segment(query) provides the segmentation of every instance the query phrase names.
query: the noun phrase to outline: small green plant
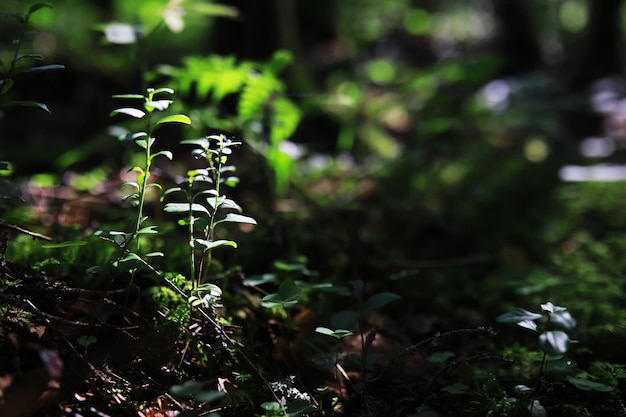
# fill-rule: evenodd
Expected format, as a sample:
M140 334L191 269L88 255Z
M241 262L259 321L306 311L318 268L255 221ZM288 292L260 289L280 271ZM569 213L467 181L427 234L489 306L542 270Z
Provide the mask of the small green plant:
M65 68L63 65L55 64L36 66L20 64L30 61L39 61L43 60L43 55L35 53L21 53L25 37L29 31L29 21L32 15L42 8L52 8L52 6L44 3L38 3L31 6L27 12L20 12L7 14L6 17L16 19L20 26L18 36L12 42L15 47L12 57L8 64L5 64L0 55L0 108L16 105L39 108L49 113L50 111L46 104L31 100L9 100L6 97L15 83L14 78L20 74L33 73L38 73ZM14 199L19 196L19 190L14 183L4 180L0 180L0 199L5 200ZM7 161L0 161L0 177L10 175L12 168L11 164Z
M126 142L131 141L143 150L143 166L135 166L128 170L137 173L136 180L124 183L121 188L130 188L132 192L122 198L136 208L137 212L134 228L132 232L99 230L94 234L119 246L121 253L115 265L132 271L145 263L141 253L141 237L157 234L158 230L155 225L148 225L148 216L144 216L144 208L148 191L151 188L162 189L161 185L155 182L150 182L151 168L155 158L161 156L172 159L173 155L171 151L165 150L154 152L153 147L156 140L154 136L155 130L162 124L175 123L190 124L191 121L188 116L182 114L168 115L154 119L155 112L162 112L170 106L173 100L157 98L163 94L175 94L171 88L148 88L145 95L137 94L127 94L113 96L120 99L140 100L141 105L136 107L122 107L112 111L111 116L121 114L145 121L145 130L134 132L127 131L118 136L118 140ZM162 256L162 253L148 253L145 257ZM134 242L135 247L133 252L131 246Z
M32 15L42 8L52 8L52 6L44 3L38 3L31 6L27 12L21 12L9 14L8 16L16 19L20 25L20 30L17 38L12 41L15 46L15 50L12 58L7 66L0 58L0 69L2 72L0 76L0 96L6 95L13 86L15 77L20 74L31 73L37 73L66 68L62 65L56 64L37 66L26 65L24 66L20 64L27 61L39 61L43 60L43 55L35 53L29 53L23 54L20 52L22 48L24 38L29 31L29 21ZM13 100L1 103L0 107L6 107L12 105L18 105L30 107L36 107L50 113L49 108L43 103L31 100ZM0 163L0 169L6 169L6 163Z
M213 249L222 246L238 247L234 240L215 239L215 230L218 225L224 223L237 223L256 224L255 219L239 214L242 210L238 204L223 193L223 186L233 187L239 182L238 178L233 175L235 167L227 164L233 148L242 143L230 139L223 135L214 135L199 139L186 140L181 143L195 146L193 153L197 159L201 159L207 163L207 167L202 169L195 169L187 172L187 181L165 191L164 196L174 193L183 193L185 197L185 202L169 202L165 204L164 211L172 213L181 213L186 216L178 222L181 226L186 226L189 240L189 252L190 276L194 281L196 287L200 287L207 269L211 265ZM207 288L209 295L217 289ZM197 251L200 255L196 256Z
M541 305L542 314L529 311L522 308L516 308L498 317L497 321L501 323L514 324L529 330L539 333L538 341L541 352L541 360L536 377L537 381L535 387L529 387L523 384L516 385L513 390L517 397L521 399L531 416L538 417L547 415L545 409L539 400L540 394L545 394L546 388L545 380L549 377L556 380L565 380L578 389L586 391L592 390L603 392L607 392L612 390L611 386L599 381L595 381L590 378L585 378L583 374L576 374L575 363L566 356L573 341L567 332L575 328L577 323L566 308L548 302Z

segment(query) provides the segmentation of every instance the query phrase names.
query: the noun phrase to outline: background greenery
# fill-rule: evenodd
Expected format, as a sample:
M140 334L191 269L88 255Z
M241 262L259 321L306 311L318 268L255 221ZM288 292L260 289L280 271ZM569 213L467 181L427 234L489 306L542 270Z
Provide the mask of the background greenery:
M30 22L37 32L27 36L23 49L44 55L43 64L63 64L64 70L19 75L4 101L30 99L46 103L51 113L20 106L4 106L0 119L0 160L12 162L11 179L20 185L26 205L2 211L2 219L62 240L85 239L91 243L56 255L62 265L46 269L80 287L93 285L80 277L85 267L106 261L92 233L103 225L123 225L130 217L120 204L117 190L128 167L137 164L137 151L114 138L118 126L137 127L108 116L118 106L111 95L144 92L145 87L171 87L177 92L172 110L190 115L191 128L166 127L157 147L174 151L174 160L156 163L154 174L162 184L173 184L194 161L180 141L221 132L243 143L231 160L241 181L231 194L259 224L227 229L240 248L216 252L216 271L237 269L246 278L277 271L276 265L306 265L305 281L347 289L353 281L363 281L365 295L392 291L403 297L366 322L370 326L387 326L397 344L407 346L446 330L492 325L501 333L487 348L508 353L520 364L502 385L507 390L533 366L519 344L536 347L514 330L495 324L498 316L517 305L534 311L547 300L566 307L576 319L581 369L594 362L623 365L626 226L624 181L565 182L559 175L565 165L619 164L623 158L623 10L621 1L546 0L436 1L384 0L305 1L281 0L224 2L145 0L140 2L60 0L34 14ZM290 316L249 309L240 284L219 280L229 319L245 327L240 340L269 362L278 358L274 375L294 373L287 354L268 342L272 320L285 321L305 332L306 325ZM150 214L166 233L151 244L167 255L157 266L164 271L186 271L185 235L174 226L156 198L149 200ZM488 376L476 374L474 394L459 399L458 409L477 415L526 415L497 399L499 387L488 386ZM619 415L619 396L583 399L558 391L562 403L547 401L550 415ZM298 313L310 314L315 325L327 325L344 303L339 295L307 295ZM398 413L416 410L426 395L415 386L403 392L409 404L383 390L373 396ZM44 249L26 243L9 245L7 260L31 266L52 255ZM17 21L7 16L0 26L0 57L5 64L12 59ZM617 150L611 155L584 157L579 148L587 137L611 137ZM129 44L114 43L106 31L114 21L135 26L140 40ZM1 12L26 11L33 1L3 1ZM414 412L455 415L435 400L433 409ZM362 401L355 411L346 405L343 413L357 415L372 404ZM307 347L291 344L294 356L307 354ZM616 405L607 412L601 403ZM616 392L624 385L617 377Z

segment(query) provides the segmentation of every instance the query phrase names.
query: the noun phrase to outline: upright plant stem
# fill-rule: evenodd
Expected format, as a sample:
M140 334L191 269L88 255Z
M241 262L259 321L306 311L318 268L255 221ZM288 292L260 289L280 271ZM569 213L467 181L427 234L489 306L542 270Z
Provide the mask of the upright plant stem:
M217 163L214 162L211 153L207 152L207 158L210 170L213 174L213 179L215 183L215 200L205 235L206 240L213 241L214 236L215 218L219 201L220 191L222 156L224 147L223 142L223 136L220 136L219 141L219 145L217 157ZM212 249L209 249L203 252L203 256L200 262L200 267L198 273L198 286L204 273L204 267L205 255L206 253L206 266L209 267L212 261Z
M135 230L133 237L136 241L136 247L138 252L140 251L141 243L140 244L139 233L143 219L143 210L145 202L145 198L151 166L151 143L152 139L151 116L148 112L147 123L147 135L145 153L145 164L144 162L145 169L143 173L142 181L139 185L139 195L138 212Z

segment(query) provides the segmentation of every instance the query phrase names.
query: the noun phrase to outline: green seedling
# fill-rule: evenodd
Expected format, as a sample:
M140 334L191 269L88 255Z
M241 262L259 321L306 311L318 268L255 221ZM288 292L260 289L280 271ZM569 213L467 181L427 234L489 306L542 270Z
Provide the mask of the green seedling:
M515 386L513 390L516 395L523 399L524 405L532 417L544 417L547 413L538 398L544 387L544 379L552 374L557 377L562 376L576 388L586 391L592 390L606 392L613 390L610 386L601 382L575 376L574 362L566 356L573 341L567 332L573 330L576 326L576 321L565 307L557 306L549 302L541 305L542 313L535 313L519 307L497 317L498 322L508 324L516 324L521 327L530 330L539 334L538 339L540 349L543 354L537 374L537 385L533 388L520 384Z
M211 264L213 249L224 246L237 247L237 243L233 240L215 239L215 231L217 226L224 223L257 224L252 217L241 215L242 208L233 200L224 195L224 186L233 187L238 183L239 179L233 175L235 167L227 164L229 157L232 153L233 148L242 143L230 139L223 135L213 135L202 139L186 140L181 143L194 146L193 155L207 163L207 168L187 171L187 180L183 183L166 191L164 197L173 193L184 194L185 202L169 202L165 204L164 211L171 213L176 213L185 215L178 223L186 227L189 240L189 249L190 275L194 281L196 287L199 287L204 277L205 271Z
M155 117L157 113L165 111L174 101L160 98L164 94L173 95L174 91L169 88L148 88L145 95L137 94L131 94L115 95L114 98L139 101L139 105L135 107L122 107L112 111L110 116L125 115L145 122L145 130L134 132L126 131L117 138L123 142L133 142L143 150L143 164L139 166L133 166L129 171L137 174L136 179L122 184L121 189L131 189L130 193L123 197L123 201L130 201L131 205L136 208L137 212L134 230L130 232L120 231L99 230L95 234L100 237L115 244L120 248L121 254L114 264L126 270L135 270L145 264L141 252L141 238L147 236L158 234L157 226L148 224L149 217L144 214L146 198L149 189L153 188L161 190L162 186L155 182L150 182L151 170L154 159L158 157L164 157L171 160L173 156L171 151L165 150L154 152L153 148L156 140L154 136L156 129L161 125L173 123L190 124L191 121L188 116L181 114L170 115ZM163 253L148 253L145 257L163 256ZM135 245L134 251L130 246Z

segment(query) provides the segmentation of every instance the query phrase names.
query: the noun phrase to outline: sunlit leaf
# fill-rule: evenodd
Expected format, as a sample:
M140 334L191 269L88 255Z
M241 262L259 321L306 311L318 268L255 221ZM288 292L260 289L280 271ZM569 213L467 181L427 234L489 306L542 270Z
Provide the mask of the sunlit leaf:
M113 44L134 44L137 40L137 36L136 29L132 25L125 23L112 23L105 26L104 33L107 41Z
M162 118L156 122L156 125L167 123L180 123L189 125L191 122L190 118L188 116L180 114L176 114L178 115L172 115Z
M550 318L550 322L556 327L563 329L568 330L575 328L577 324L576 320L574 319L568 311L562 311L551 314Z
M144 108L145 107L147 111L152 112L153 110L157 110L161 111L166 110L173 101L171 100L158 100L154 101L149 101L145 103L144 104Z
M324 327L317 327L315 330L316 332L321 334L330 336L339 339L349 336L353 334L351 331L342 329L332 330L328 328Z
M257 224L256 220L255 220L251 217L233 213L228 213L225 218L219 221L215 222L216 224L224 222L242 223L251 224Z
M129 133L123 134L118 136L118 140L121 141L125 141L136 140L147 136L147 132L138 132L134 133Z
M211 241L203 239L193 239L192 243L194 248L197 249L207 251L205 250L210 250L217 247L224 246L230 246L236 249L237 243L233 241L225 240L221 240Z
M165 151L160 151L151 155L151 160L158 156L165 156L167 159L172 160L173 158L173 153L170 151L169 151L163 150Z
M153 96L157 94L162 93L174 94L174 90L172 88L166 87L161 87L159 88L148 88L147 90L150 95Z
M142 95L138 94L118 94L112 96L113 98L130 99L142 99L146 98Z
M534 321L539 319L543 316L540 314L531 312L521 308L516 308L512 310L497 317L496 321L500 323L509 323L516 324L523 321L528 320Z
M570 340L568 335L562 331L549 331L541 334L539 338L540 347L542 351L549 355L559 355L563 354L567 352Z
M190 210L196 212L202 212L208 215L210 214L207 208L200 204L195 203L189 204L191 203L167 203L164 208L164 211L174 213L188 213Z
M119 114L123 114L128 115L132 117L138 118L142 118L145 116L145 112L141 110L134 108L118 108L120 109L113 110L110 114L111 117L116 115Z

